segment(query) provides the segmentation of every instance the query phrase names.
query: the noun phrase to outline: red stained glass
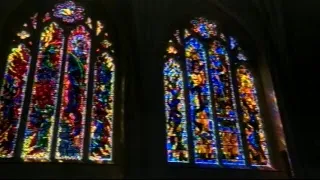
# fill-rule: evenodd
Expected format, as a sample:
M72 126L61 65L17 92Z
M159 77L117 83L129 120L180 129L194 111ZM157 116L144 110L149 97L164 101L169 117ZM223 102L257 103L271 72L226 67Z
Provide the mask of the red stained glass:
M0 97L0 157L5 158L9 158L13 157L16 144L17 132L19 127L22 109L23 104L25 96L25 90L27 83L27 77L30 63L31 59L30 51L24 44L20 44L17 48L13 48L7 59L7 65L3 79L3 83L1 88Z
M31 103L24 138L24 143L23 147L22 158L27 161L31 160L40 161L45 161L49 160L50 156L55 116L59 86L62 61L62 56L65 39L63 35L63 31L55 22L46 27L41 35L36 69L36 73L34 80Z

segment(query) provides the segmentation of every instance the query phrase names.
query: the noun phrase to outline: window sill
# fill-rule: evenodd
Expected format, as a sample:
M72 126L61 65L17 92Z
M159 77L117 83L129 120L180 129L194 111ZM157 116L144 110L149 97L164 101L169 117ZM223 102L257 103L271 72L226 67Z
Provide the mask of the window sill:
M0 163L0 179L7 179L12 178L16 179L21 178L28 179L39 178L68 179L72 178L81 179L107 179L111 178L114 179L118 179L122 177L121 166L113 164L98 164L76 163L31 163L14 162L10 163Z
M183 164L169 164L165 170L166 171L161 173L167 176L162 178L179 178L177 179L184 178L193 178L197 179L202 178L218 179L223 178L239 178L244 179L242 178L265 179L285 179L289 178L288 173L284 171L277 170L270 168L266 169L262 169L254 168L256 169L244 168L241 169L237 168L223 167L215 166L217 167L207 166L199 166ZM165 169L161 170L162 171ZM156 173L151 173L154 174Z

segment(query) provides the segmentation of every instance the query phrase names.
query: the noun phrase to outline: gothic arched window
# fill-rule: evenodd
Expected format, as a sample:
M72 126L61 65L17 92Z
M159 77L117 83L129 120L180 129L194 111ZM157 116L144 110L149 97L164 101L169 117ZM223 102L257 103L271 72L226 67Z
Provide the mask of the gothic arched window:
M223 34L216 23L203 18L196 18L190 22L190 28L176 31L174 39L170 40L165 57L164 73L164 92L167 133L167 161L173 163L186 163L200 165L206 165L214 167L233 167L237 168L260 167L271 167L263 121L259 106L256 84L250 64L250 61L234 37Z
M115 69L113 46L109 39L104 23L99 19L93 19L87 15L87 11L82 5L69 0L55 5L51 11L35 14L23 25L13 41L11 51L7 57L7 64L4 71L0 94L0 158L5 159L18 157L25 161L41 162L57 160L61 162L70 160L74 161L89 160L100 163L113 160L113 128Z

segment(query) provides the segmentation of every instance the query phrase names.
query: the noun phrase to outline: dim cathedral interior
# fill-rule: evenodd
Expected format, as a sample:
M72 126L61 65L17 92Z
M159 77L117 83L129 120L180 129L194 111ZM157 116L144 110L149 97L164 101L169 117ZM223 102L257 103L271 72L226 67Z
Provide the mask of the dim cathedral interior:
M0 174L0 179L21 178L88 178L92 179L161 178L267 178L318 177L319 141L316 134L318 125L313 125L317 119L315 106L309 105L307 101L314 98L313 70L310 37L316 39L316 20L313 14L318 4L308 0L303 3L281 0L69 0L13 0L0 2Z

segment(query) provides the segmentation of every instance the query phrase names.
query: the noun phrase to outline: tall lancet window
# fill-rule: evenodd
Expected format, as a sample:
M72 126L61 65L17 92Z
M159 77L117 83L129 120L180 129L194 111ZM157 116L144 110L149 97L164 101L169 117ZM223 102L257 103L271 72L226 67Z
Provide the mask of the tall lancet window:
M80 4L70 1L65 1L54 6L52 10L42 13L35 13L21 28L12 42L12 48L8 56L0 88L0 158L5 159L18 157L25 161L39 162L56 161L60 162L89 160L94 162L101 163L113 161L113 133L114 105L115 67L113 46L106 31L104 22L100 19L94 19L88 16L85 8Z
M165 58L163 74L164 78L165 105L167 133L167 161L171 163L185 163L215 167L231 167L238 168L271 167L265 131L263 122L269 119L262 119L255 79L250 65L250 61L234 37L223 34L216 23L203 18L196 18L190 22L189 28L176 31L173 39L169 41Z

